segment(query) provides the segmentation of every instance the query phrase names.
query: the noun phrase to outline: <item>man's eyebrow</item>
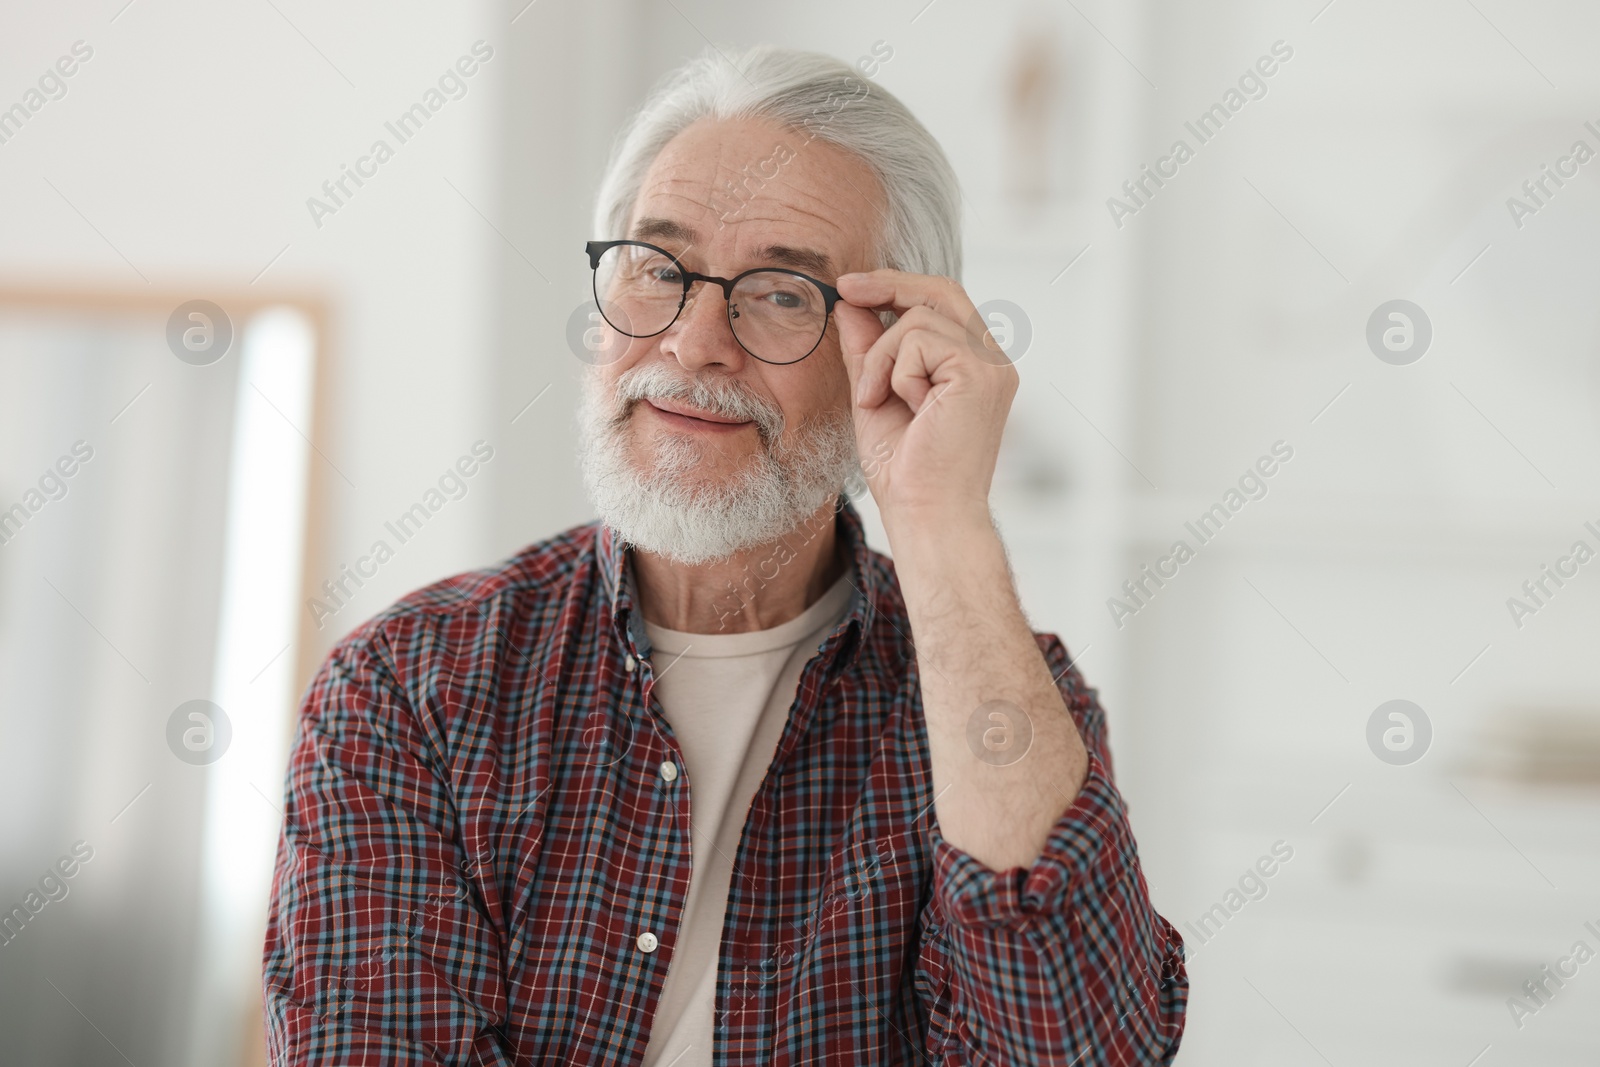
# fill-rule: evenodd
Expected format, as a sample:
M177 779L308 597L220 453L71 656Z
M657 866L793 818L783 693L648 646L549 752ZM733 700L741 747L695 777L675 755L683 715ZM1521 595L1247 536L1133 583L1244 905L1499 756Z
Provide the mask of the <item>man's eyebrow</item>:
M691 244L696 242L698 235L692 228L673 220L657 217L643 217L636 223L633 233L633 240L643 240L654 238L662 238L682 241Z
M761 262L783 265L824 279L834 276L834 269L830 256L818 250L780 245L770 245L758 251L757 257ZM662 239L679 241L691 246L697 243L699 235L693 228L672 219L648 216L639 219L634 227L632 240Z
M830 257L819 251L779 245L774 245L763 248L759 254L761 259L791 267L821 278L833 277L834 271Z

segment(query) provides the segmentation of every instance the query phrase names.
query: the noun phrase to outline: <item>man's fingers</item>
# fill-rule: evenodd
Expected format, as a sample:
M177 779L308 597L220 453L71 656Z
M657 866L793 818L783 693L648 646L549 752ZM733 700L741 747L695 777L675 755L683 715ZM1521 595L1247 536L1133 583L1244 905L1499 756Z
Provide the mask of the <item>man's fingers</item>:
M914 328L905 334L892 370L889 385L906 403L913 414L920 414L924 404L933 387L932 376L933 368L946 358L952 342L941 332L925 328Z
M875 312L840 301L834 308L834 316L838 326L841 352L853 390L858 387L865 355L884 334L886 330Z
M911 400L904 389L894 387L893 383L909 374L931 378L934 366L943 360L932 359L928 348L920 343L913 354L905 343L910 336L923 335L922 341L942 340L955 350L966 344L966 335L957 324L928 308L916 308L909 311L880 336L866 353L859 367L855 384L857 403L864 408L876 407L888 398L892 390Z
M920 306L927 307L967 330L972 322L981 322L969 297L959 284L948 278L884 269L869 272L840 275L835 284L844 300L857 307L893 310L902 314L912 308Z

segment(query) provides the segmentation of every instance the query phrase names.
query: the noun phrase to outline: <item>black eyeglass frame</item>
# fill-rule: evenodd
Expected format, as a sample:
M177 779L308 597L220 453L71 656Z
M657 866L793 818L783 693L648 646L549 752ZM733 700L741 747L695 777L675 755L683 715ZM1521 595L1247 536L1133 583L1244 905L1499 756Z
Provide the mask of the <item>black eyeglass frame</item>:
M723 292L731 332L741 348L758 361L777 366L785 366L800 362L814 352L825 336L831 313L841 296L836 288L801 272L785 268L759 267L744 271L730 279L688 271L676 256L664 249L646 242L625 239L608 241L588 241L585 246L593 270L591 287L598 307L604 317L604 303L598 291L598 268L601 257L612 248L624 245L639 246L660 254L672 262L682 278L683 293L673 319L661 329L648 334L633 334L607 319L608 324L626 336L638 338L656 336L671 328L687 303L691 287L698 282L716 283ZM781 273L802 279L816 286L823 293L825 310L824 318L817 340L809 351L792 360L776 361L765 358L750 350L739 337L732 325L732 293L736 284L746 277L759 273Z

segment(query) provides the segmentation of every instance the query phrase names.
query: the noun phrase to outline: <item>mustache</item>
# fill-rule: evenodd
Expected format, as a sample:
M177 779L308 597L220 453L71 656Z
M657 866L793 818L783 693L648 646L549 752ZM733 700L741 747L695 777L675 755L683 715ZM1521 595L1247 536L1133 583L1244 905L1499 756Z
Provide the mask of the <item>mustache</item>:
M662 364L648 364L629 370L618 378L614 392L618 410L612 421L615 427L624 424L638 401L660 399L675 400L728 419L753 422L764 441L776 441L781 435L786 421L779 408L736 381L711 377L682 378Z

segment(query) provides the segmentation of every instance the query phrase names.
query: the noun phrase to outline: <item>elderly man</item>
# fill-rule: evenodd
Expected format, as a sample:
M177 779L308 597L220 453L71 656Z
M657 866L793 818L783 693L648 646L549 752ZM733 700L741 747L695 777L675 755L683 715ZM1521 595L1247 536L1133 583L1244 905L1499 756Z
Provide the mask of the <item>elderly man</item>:
M588 260L603 331L584 374L582 469L602 520L531 546L502 564L424 588L357 629L334 650L307 692L295 746L266 947L265 990L269 1050L276 1064L1153 1064L1176 1055L1188 992L1179 934L1152 909L1110 763L1102 711L1056 636L1030 631L986 502L1002 429L1018 381L959 284L958 190L940 148L897 100L826 57L762 48L695 60L661 85L619 141L601 188ZM845 487L863 476L881 512L894 561L868 548Z

